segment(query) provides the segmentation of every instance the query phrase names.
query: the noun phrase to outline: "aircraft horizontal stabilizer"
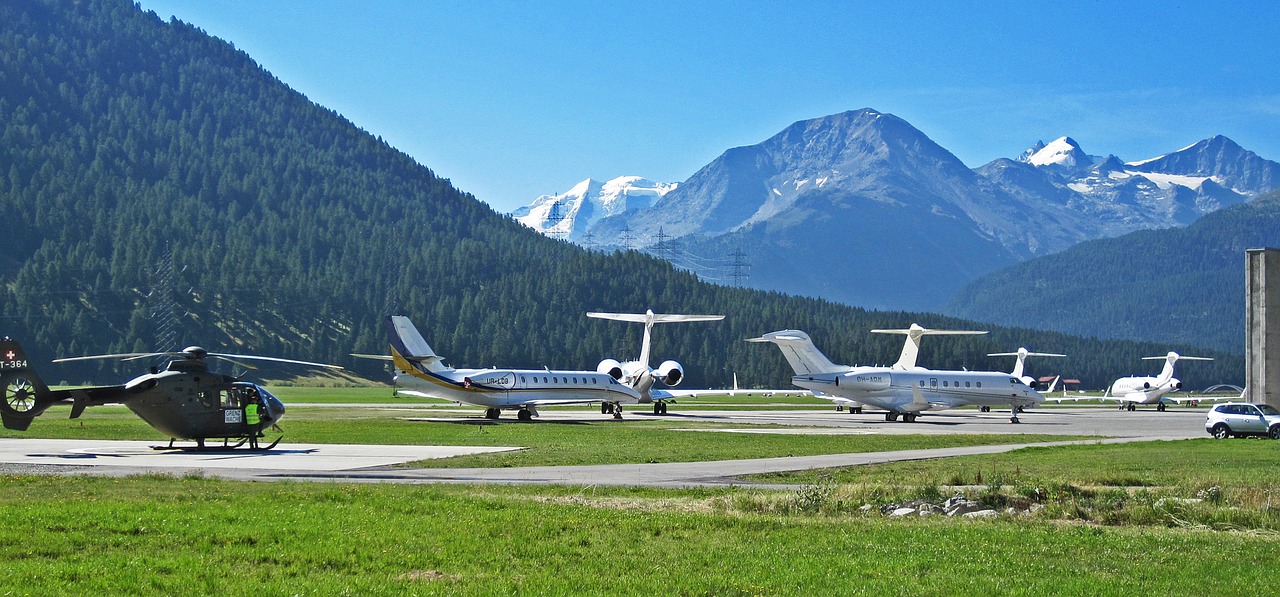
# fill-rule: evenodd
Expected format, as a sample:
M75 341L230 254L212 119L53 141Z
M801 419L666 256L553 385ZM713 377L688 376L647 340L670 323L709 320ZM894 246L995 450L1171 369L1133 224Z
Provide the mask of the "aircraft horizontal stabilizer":
M381 360L390 361L394 359L389 355L377 355L369 354L349 353L352 357L368 359L377 360Z
M1175 352L1172 352L1167 355L1158 356L1142 357L1142 360L1164 360L1168 359L1179 360L1192 360L1211 361L1215 359L1208 357L1185 356L1180 355Z
M724 319L724 315L701 315L679 314L655 314L651 312L641 314L590 312L586 313L587 317L603 319L639 323L663 323L709 321L718 321Z
M873 333L879 333L909 335L913 336L932 335L974 335L987 334L989 331L961 330L939 330L924 328L915 323L910 328L904 329L875 329L869 330Z

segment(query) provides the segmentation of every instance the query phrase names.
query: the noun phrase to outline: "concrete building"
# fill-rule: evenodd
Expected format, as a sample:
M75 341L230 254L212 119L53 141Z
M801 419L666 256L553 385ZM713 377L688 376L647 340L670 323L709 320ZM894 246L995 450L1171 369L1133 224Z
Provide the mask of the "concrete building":
M1280 408L1280 248L1246 249L1246 400L1256 403L1265 403Z

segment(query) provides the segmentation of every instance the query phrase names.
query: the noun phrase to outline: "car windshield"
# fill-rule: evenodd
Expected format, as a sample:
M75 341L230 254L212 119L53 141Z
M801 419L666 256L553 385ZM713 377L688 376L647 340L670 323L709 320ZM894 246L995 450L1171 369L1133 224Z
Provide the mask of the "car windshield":
M1265 415L1280 415L1280 410L1278 410L1274 407L1270 405L1266 404L1258 404L1257 407Z

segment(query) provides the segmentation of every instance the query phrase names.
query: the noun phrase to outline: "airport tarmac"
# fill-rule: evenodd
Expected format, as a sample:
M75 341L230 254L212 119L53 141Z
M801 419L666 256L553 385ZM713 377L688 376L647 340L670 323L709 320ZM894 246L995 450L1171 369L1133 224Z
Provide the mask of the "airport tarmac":
M119 476L150 473L193 474L239 480L277 481L284 480L415 483L478 483L604 485L636 485L670 487L745 485L740 475L1004 452L1028 446L1074 443L1114 443L1208 437L1203 428L1205 408L1126 412L1097 407L1035 409L1022 414L1020 425L1008 422L1008 412L981 413L968 409L924 415L916 423L888 422L878 413L852 414L830 410L689 410L656 417L646 411L627 412L626 419L634 421L657 420L728 424L712 430L689 427L688 432L796 433L817 434L977 434L1000 433L1094 436L1098 439L1044 443L704 462L504 468L404 468L403 463L447 456L514 449L518 447L310 445L284 444L268 452L188 452L152 450L154 442L87 440L0 439L0 472ZM484 421L475 409L397 408L407 420ZM611 417L590 411L545 409L537 421L527 423L506 419L485 424L537 425L541 421L609 421Z

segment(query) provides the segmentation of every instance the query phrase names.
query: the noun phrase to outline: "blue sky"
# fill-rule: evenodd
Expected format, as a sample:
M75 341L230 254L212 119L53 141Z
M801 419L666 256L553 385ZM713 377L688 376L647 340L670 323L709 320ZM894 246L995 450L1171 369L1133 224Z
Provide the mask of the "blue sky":
M581 179L639 175L661 181L682 181L729 148L758 143L796 121L868 106L904 118L973 168L999 157L1014 157L1035 142L1070 135L1090 154L1114 154L1129 161L1155 157L1219 133L1266 158L1280 162L1280 44L1275 41L1280 2L983 2L736 2L499 2L216 0L141 0L142 8L189 22L243 50L282 81L383 139L500 211L509 211L543 194L565 191Z

